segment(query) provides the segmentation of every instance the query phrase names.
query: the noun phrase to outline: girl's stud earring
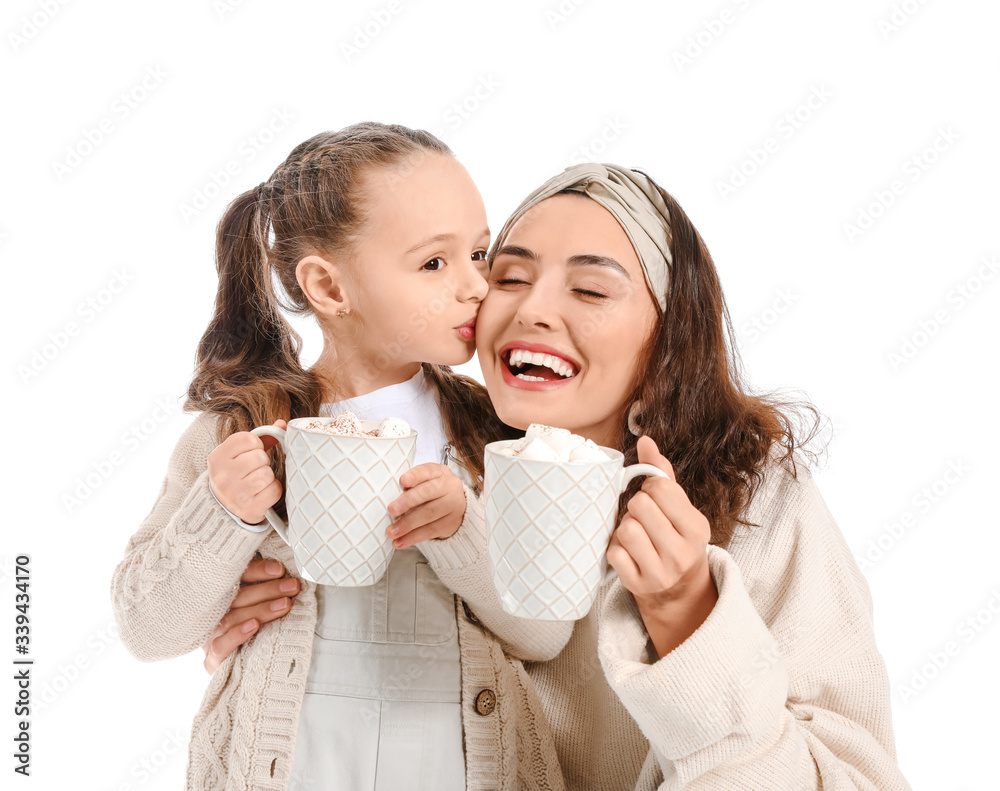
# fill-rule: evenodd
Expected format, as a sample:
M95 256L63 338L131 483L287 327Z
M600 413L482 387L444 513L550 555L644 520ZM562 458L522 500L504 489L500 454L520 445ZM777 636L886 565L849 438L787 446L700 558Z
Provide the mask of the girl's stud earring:
M644 406L642 400L637 400L631 405L627 419L628 427L631 433L636 436L642 436L642 430L639 421L641 419Z
M346 317L346 316L350 315L350 309L342 308L336 312L336 316L340 318Z

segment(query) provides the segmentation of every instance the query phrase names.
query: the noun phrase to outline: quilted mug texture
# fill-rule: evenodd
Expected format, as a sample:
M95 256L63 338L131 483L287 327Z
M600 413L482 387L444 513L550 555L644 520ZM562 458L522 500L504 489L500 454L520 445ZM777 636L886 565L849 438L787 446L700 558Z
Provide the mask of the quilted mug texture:
M500 441L486 446L484 492L489 554L495 586L505 611L515 616L544 620L575 620L585 616L594 603L606 571L606 549L615 525L622 478L623 456L607 448L608 461L566 463L523 460L494 452L511 441Z
M317 583L357 587L374 584L383 576L395 550L386 532L391 520L386 506L402 493L399 477L412 466L416 447L416 433L400 438L369 438L328 435L298 428L294 419L289 425L286 443L286 502L288 513L288 539L300 569ZM377 423L361 421L366 431L377 427Z

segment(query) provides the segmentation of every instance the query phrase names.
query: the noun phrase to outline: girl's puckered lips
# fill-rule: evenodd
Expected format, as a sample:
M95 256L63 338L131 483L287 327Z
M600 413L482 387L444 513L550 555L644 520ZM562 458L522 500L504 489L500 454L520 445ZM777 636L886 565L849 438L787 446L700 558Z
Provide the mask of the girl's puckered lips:
M475 339L475 330L477 318L474 316L473 318L455 328L462 339L468 341Z

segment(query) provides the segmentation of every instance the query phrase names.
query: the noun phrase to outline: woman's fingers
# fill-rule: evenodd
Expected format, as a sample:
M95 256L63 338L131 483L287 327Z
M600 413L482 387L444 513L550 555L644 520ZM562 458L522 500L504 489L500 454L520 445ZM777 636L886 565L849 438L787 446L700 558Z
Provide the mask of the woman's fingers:
M637 566L639 575L649 574L660 566L662 562L644 526L632 516L627 514L614 532L620 544L628 553Z
M206 671L212 674L231 653L248 640L258 631L259 623L252 619L220 633L218 628L203 646L206 654L204 665Z
M637 450L638 462L650 464L657 467L667 474L671 481L675 481L676 479L672 465L659 451L655 441L650 436L642 436L637 441Z
M655 441L645 436L638 439L637 446L638 459L642 463L650 463L667 473L669 480L657 477L647 477L642 486L642 491L648 494L670 521L677 533L685 539L708 542L712 536L710 526L704 515L694 507L683 488L677 484L672 466L668 460L659 453Z
M664 479L647 479L640 490L649 497L669 520L678 534L686 540L708 542L711 536L710 526L706 517L691 504L686 494L680 486Z
M630 500L627 507L629 513L645 530L655 550L663 562L673 558L684 549L684 538L679 535L671 521L650 495L644 491L639 491Z
M254 619L263 624L278 619L288 612L292 605L292 599L286 596L243 607L232 608L225 615L217 628L223 632L248 621Z
M253 583L265 581L282 577L285 573L285 569L282 563L276 559L268 558L259 558L251 561L241 577L241 583Z
M270 581L244 585L231 604L231 608L241 608L272 601L296 595L300 589L300 581L293 577L289 577Z
M631 589L640 576L638 565L621 543L618 537L618 530L614 530L607 551L607 562L618 574L626 588Z

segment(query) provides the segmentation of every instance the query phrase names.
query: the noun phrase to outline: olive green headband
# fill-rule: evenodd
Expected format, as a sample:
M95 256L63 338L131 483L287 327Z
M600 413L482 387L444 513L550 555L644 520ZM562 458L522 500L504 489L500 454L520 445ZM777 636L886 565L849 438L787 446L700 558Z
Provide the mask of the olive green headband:
M661 310L665 311L666 299L672 258L669 247L671 236L669 211L659 191L649 178L637 171L610 164L587 163L569 167L562 173L550 179L528 196L507 221L498 235L494 249L500 249L515 222L534 206L557 193L567 190L583 193L611 212L628 236L643 268L647 283Z

